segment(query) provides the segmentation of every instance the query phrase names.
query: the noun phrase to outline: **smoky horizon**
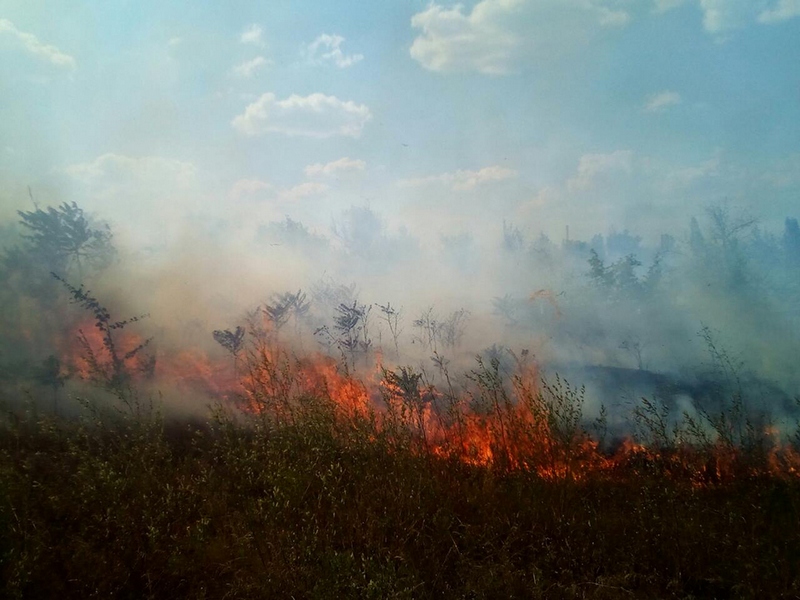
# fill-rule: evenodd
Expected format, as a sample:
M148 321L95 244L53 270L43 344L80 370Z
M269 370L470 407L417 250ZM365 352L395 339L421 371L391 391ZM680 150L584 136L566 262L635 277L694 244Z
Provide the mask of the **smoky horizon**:
M471 3L331 8L323 3L242 4L234 10L183 6L10 3L0 17L0 91L0 236L4 305L0 347L4 389L15 398L43 372L76 395L92 372L135 372L170 401L201 412L214 396L235 397L239 370L256 343L267 341L299 359L333 361L339 370L378 380L381 369L411 368L437 387L452 375L467 389L477 364L494 365L510 383L520 368L585 387L588 416L606 407L623 416L641 397L660 398L677 414L703 411L721 389L745 389L754 406L790 420L800 383L795 361L800 352L799 112L793 62L800 13L786 3L596 2L577 3L483 0ZM107 332L96 318L100 309L108 312Z

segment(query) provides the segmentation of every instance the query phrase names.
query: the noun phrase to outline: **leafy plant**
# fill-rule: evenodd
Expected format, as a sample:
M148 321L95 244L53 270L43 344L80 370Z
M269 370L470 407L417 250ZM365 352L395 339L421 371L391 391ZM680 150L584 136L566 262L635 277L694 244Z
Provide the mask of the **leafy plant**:
M386 305L376 304L380 311L379 318L387 324L394 343L396 354L399 358L399 337L402 332L402 320L403 312L402 308L392 307L390 302L387 302Z
M127 351L120 350L115 334L131 324L150 316L146 314L122 320L114 320L108 309L82 285L75 287L53 272L53 277L62 283L72 298L72 302L93 314L95 327L101 334L102 351L108 356L105 361L100 353L100 349L93 347L83 330L79 330L79 342L83 348L92 377L129 404L126 394L131 376L135 371L152 372L155 366L155 356L139 361L144 350L153 339L149 338Z

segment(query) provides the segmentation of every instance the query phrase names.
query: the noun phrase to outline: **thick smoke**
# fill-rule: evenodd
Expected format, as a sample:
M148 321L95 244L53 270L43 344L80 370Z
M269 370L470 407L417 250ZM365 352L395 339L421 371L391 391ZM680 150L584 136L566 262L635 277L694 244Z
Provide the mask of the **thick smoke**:
M469 372L478 356L497 363L510 377L519 358L536 361L547 377L559 373L577 385L586 384L590 414L604 404L621 414L642 397L657 397L680 411L708 400L721 385L745 390L751 401L780 417L789 411L800 384L795 361L800 352L800 232L795 218L787 216L783 229L770 229L732 204L716 203L686 218L683 229L644 235L623 229L599 231L583 240L564 235L546 235L529 222L487 221L483 229L455 232L444 224L437 235L415 233L436 228L389 219L367 203L337 211L327 226L310 225L297 218L253 215L242 227L237 214L227 219L196 218L170 224L170 237L142 244L134 222L69 204L41 205L24 198L2 228L3 263L2 375L6 389L19 391L33 383L59 390L58 362L65 382L76 386L69 362L86 350L76 339L77 330L92 330L92 316L70 290L84 285L117 322L146 313L147 318L124 325L140 343L152 339L142 351L155 361L147 388L184 407L203 410L215 390L189 398L175 390L176 370L201 355L219 359L237 350L239 327L248 339L264 328L295 354L326 353L351 370L408 365L426 373L435 384L445 363L452 372Z

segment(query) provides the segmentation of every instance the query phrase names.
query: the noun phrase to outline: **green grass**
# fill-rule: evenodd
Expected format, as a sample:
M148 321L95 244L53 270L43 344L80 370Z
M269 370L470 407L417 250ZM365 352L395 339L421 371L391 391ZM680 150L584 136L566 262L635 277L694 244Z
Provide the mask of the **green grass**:
M218 410L207 422L164 420L148 411L138 417L91 413L83 419L59 419L28 414L8 415L0 433L0 576L6 598L772 598L800 597L800 481L762 474L702 486L669 473L650 460L628 460L615 471L547 482L529 470L470 465L422 451L402 428L379 427L370 416L342 419L325 400L306 398L300 418L280 422L262 417L241 419Z

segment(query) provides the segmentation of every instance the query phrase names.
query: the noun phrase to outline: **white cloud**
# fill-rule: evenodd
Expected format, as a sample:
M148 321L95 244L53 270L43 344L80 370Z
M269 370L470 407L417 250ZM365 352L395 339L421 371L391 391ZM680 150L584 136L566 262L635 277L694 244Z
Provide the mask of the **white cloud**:
M252 24L244 30L240 36L240 42L244 44L251 44L259 46L263 46L264 44L262 37L262 28L257 24Z
M650 194L652 179L647 174L648 161L626 150L585 154L578 159L575 171L563 179L546 183L519 206L519 213L524 217L548 221L563 231L564 224L568 224L576 239L593 235L599 230L612 225L629 225L631 215L642 215L647 211L654 195Z
M486 74L501 74L508 71L514 51L520 40L504 21L521 6L520 0L483 0L476 5L470 14L464 14L462 5L458 4L449 9L431 2L427 9L413 16L411 22L412 27L421 31L411 46L410 55L425 68L434 71L458 71L473 70Z
M666 90L649 96L645 104L644 109L645 112L656 113L665 111L668 108L680 104L682 101L681 95L676 92Z
M21 31L10 21L6 19L0 19L0 34L7 33L16 38L28 52L51 63L55 66L72 69L76 68L76 62L73 57L63 52L56 47L51 45L44 44L33 34Z
M756 10L756 3L751 0L700 0L700 6L703 12L703 25L707 32L718 35L743 27L754 15Z
M592 6L593 11L596 11L598 23L604 27L623 27L629 24L631 20L631 14L624 10L616 10L597 4L593 5L590 3L586 6Z
M611 153L586 154L581 157L576 175L567 181L567 188L571 191L583 191L591 189L597 182L619 173L631 174L633 165L633 156L630 150L619 150Z
M434 2L411 18L411 27L420 31L410 47L410 55L428 70L442 72L475 71L485 74L498 75L508 73L523 55L542 59L558 55L571 45L579 44L594 31L605 28L625 26L630 20L630 13L615 7L619 0L538 0L534 2L523 0L482 0L476 4L470 12L466 12L462 4L445 7Z
M562 231L567 222L576 239L587 239L604 228L625 227L634 230L654 232L653 223L658 223L661 231L672 229L677 230L686 226L685 215L709 202L709 198L730 197L743 199L749 188L763 192L765 183L786 182L781 178L759 179L758 174L745 165L734 166L728 163L722 150L718 149L709 155L689 161L675 162L624 150L585 155L580 158L574 172L562 179L548 181L519 205L518 212L524 218L533 218L556 225ZM786 173L798 166L800 162L786 162L780 170Z
M252 77L257 70L271 63L262 56L258 56L252 59L234 67L233 72L236 76L246 78Z
M192 163L159 156L147 156L135 157L112 153L107 153L87 162L70 165L61 170L74 181L74 194L87 209L99 212L115 224L115 231L124 236L127 241L148 246L154 245L159 246L172 239L184 224L186 215L202 212L203 208L212 205L207 192L199 183L197 170Z
M330 189L328 185L314 182L306 182L290 188L282 190L279 194L279 199L291 202L300 200L305 198L322 194Z
M318 175L332 176L343 171L363 171L366 167L366 162L358 159L350 159L348 156L326 164L318 163L312 164L305 167L305 173L307 177L320 176Z
M323 194L330 189L328 185L316 182L306 182L289 187L278 188L270 183L259 179L240 179L233 184L228 192L229 200L253 199L283 202L295 202L302 199Z
M132 180L147 180L153 182L157 185L168 184L172 186L186 186L193 183L196 175L196 168L191 163L157 156L131 157L112 153L107 153L90 162L76 164L65 167L64 172L83 183L95 185L110 183L120 184Z
M720 175L721 155L718 150L714 156L699 164L688 166L684 166L671 170L664 175L661 187L665 192L674 192L680 190L684 190L710 177L716 177Z
M182 43L183 42L183 38L179 36L176 36L169 39L168 44L169 47L176 47Z
M655 0L655 9L654 9L656 13L663 13L678 7L684 4L687 0Z
M251 196L260 192L268 191L274 188L270 183L257 179L243 179L235 181L228 193L229 198L233 200L240 200L242 197Z
M765 10L758 15L758 22L765 24L771 24L778 23L796 17L800 16L800 0L778 0L773 8Z
M796 153L784 158L776 161L774 165L763 174L762 178L773 187L783 189L796 186L800 186L800 153Z
M477 171L465 170L460 170L422 178L400 180L397 184L403 187L416 187L434 184L445 185L455 191L468 191L484 184L506 180L514 177L518 174L515 170L495 165L483 168Z
M305 96L294 95L279 101L273 93L265 93L259 99L247 106L244 112L233 119L232 124L235 129L244 135L255 136L276 132L291 136L301 136L317 138L325 138L335 136L359 137L364 127L372 116L367 106L349 101L343 101L333 96L316 93Z
M343 36L335 35L323 34L319 36L309 45L307 50L309 61L316 64L320 64L328 62L333 64L340 68L347 68L359 62L364 58L362 54L356 54L348 55L344 54L341 48L341 44L346 40Z
M564 199L564 194L563 190L560 186L552 185L541 187L529 200L523 202L520 206L520 212L525 215L526 219L531 218L531 213L539 212L539 209L546 207L551 208L563 203Z
M724 41L729 33L745 26L757 20L760 24L772 24L777 23L800 16L800 0L772 0L772 8L765 8L768 0L695 0L702 12L704 29L720 41ZM663 13L687 3L688 0L654 0L655 5L654 12Z

